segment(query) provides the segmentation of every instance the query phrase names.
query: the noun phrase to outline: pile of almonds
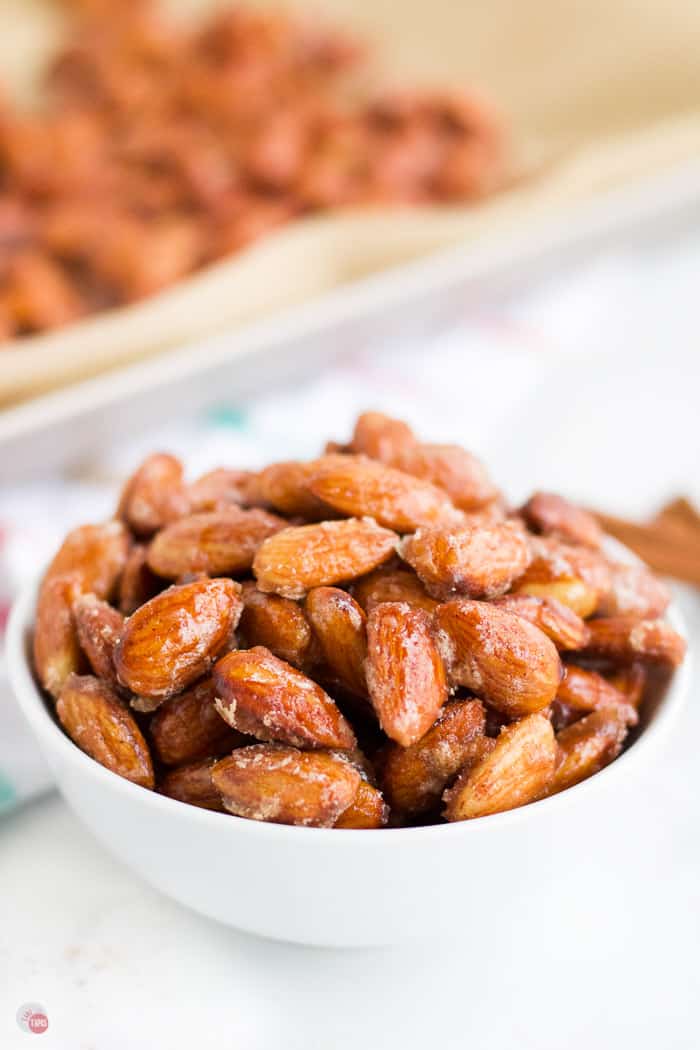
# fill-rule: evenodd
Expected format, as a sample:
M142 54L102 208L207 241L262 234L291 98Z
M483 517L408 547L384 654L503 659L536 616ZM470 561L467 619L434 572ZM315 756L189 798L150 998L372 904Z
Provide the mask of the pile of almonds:
M603 533L590 515L553 494L537 493L520 510L509 510L477 460L458 446L420 443L406 424L371 411L359 417L349 445L330 444L319 459L277 463L255 473L222 468L187 484L180 462L165 453L149 457L125 486L114 521L71 531L54 558L40 588L34 640L35 669L67 734L89 755L124 778L184 802L257 820L321 827L372 828L463 820L507 810L559 792L592 775L618 756L650 693L684 658L685 642L661 618L670 596L643 564L620 564L603 553Z
M89 314L150 296L206 265L238 251L299 216L346 206L427 204L475 200L504 183L505 142L500 123L472 91L375 91L366 73L366 49L344 31L326 27L313 17L235 5L191 22L169 19L154 0L61 0L72 17L68 40L47 71L43 105L28 113L0 93L0 341L59 327Z

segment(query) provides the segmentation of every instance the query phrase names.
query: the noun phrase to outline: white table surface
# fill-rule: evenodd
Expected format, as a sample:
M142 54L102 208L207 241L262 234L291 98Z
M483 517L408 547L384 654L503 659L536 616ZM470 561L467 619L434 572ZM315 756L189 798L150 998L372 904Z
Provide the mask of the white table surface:
M16 1009L25 1002L41 1002L50 1020L40 1046L70 1050L219 1047L223 1050L411 1050L427 1046L500 1050L698 1050L700 879L699 707L693 695L662 759L649 769L643 805L630 798L625 869L607 864L605 852L587 858L587 896L572 900L562 879L528 887L528 910L498 943L471 943L468 930L456 931L455 942L398 950L333 952L268 943L221 927L157 895L97 845L55 794L34 802L0 822L0 1048L24 1047L31 1038L15 1024ZM700 362L697 345L700 230L683 237L613 253L523 291L503 305L490 304L423 354L398 348L362 348L361 367L336 366L311 385L284 391L254 406L256 425L268 435L270 448L284 435L289 451L312 452L329 433L342 436L357 409L369 404L420 417L422 429L436 439L461 439L486 454L497 477L517 499L529 488L547 485L618 512L645 513L679 491L698 497ZM700 617L695 596L681 595L694 639L700 640ZM398 370L412 381L378 397L382 377ZM20 491L5 493L6 506L25 497Z

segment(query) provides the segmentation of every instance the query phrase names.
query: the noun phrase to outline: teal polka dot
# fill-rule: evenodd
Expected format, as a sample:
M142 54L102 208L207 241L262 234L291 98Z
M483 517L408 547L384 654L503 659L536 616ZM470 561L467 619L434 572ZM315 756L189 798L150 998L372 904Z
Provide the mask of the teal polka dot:
M14 788L4 775L0 772L0 813L15 806L16 804L16 794Z
M223 404L215 407L210 410L207 416L207 421L211 424L238 430L245 429L248 424L248 415L244 409L236 406Z

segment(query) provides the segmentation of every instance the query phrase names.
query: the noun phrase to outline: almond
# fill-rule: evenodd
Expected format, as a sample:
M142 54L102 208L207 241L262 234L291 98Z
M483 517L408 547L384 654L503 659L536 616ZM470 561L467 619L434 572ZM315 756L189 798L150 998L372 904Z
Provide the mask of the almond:
M57 715L61 724L73 741L85 752L108 769L137 784L151 789L154 785L153 767L147 745L133 717L110 686L94 677L70 674L63 686L56 707Z
M79 579L80 589L85 592L92 592L99 598L108 599L112 596L127 559L130 543L128 533L120 521L111 521L98 525L85 525L72 530L68 535L50 564L44 578L46 580L58 575L72 574Z
M260 590L279 594L289 598L301 598L312 587L342 583L369 572L387 560L395 550L398 540L396 534L379 526L371 519L352 519L325 522L286 529L265 540L254 558L253 569Z
M459 598L439 607L434 616L440 647L452 683L468 687L508 718L516 718L545 708L555 697L562 673L560 661L555 646L539 629L522 618L488 603Z
M477 511L495 502L499 492L492 483L483 464L469 452L457 445L421 443L403 450L392 464L407 473L424 480L445 491L456 508L466 511Z
M124 618L122 614L92 594L85 594L78 597L73 604L73 612L79 641L91 667L95 674L113 686L118 685L113 660L114 650L124 627Z
M245 737L234 730L221 718L214 704L216 691L213 679L209 677L176 696L170 698L161 704L149 723L149 734L157 757L166 765L182 765L209 756L223 754L246 742Z
M411 429L405 422L397 420L378 412L367 412L360 415L356 422L350 448L353 453L365 455L389 465L395 465L403 452L416 444L416 439Z
M671 600L670 590L663 581L656 578L645 565L637 564L625 565L621 564L610 565L611 585L610 591L602 598L597 610L598 615L605 617L624 615L633 615L639 618L656 618L663 615Z
M209 757L199 761L169 770L158 783L158 792L179 801L210 810L226 812L220 794L213 785L211 774L218 759Z
M254 495L254 501L264 504L289 517L297 516L312 521L320 520L329 516L323 503L310 492L309 481L314 471L313 463L294 461L288 461L271 465L258 473L251 481L249 489Z
M611 683L624 695L627 702L633 707L638 710L644 698L646 687L649 680L649 673L642 663L634 663L619 670L610 676Z
M552 597L569 606L584 619L592 614L610 592L612 584L609 562L599 552L582 547L574 547L552 537L531 537L529 542L532 560L526 571L514 588L517 593L527 593L542 597Z
M213 579L169 588L139 608L128 620L115 652L115 664L119 682L133 692L148 697L163 699L181 692L190 684L207 672L227 643L241 613L240 585L229 579Z
M367 622L368 653L366 663L366 675L370 698L384 732L405 748L420 739L432 725L447 697L447 686L444 667L430 628L430 617L423 610L411 608L407 603L383 603L372 609Z
M596 672L582 669L573 665L567 666L557 694L557 699L575 710L587 712L603 708L617 708L626 725L635 725L639 721L635 707L628 702L625 695L604 677Z
M310 662L314 645L314 637L310 624L296 601L260 591L252 581L247 581L242 585L243 611L240 623L240 635L245 644L241 647L264 646L281 659L299 668Z
M383 602L403 602L432 614L440 603L429 595L420 581L412 571L405 569L394 569L383 567L354 583L352 589L355 597L367 614L374 608L374 606Z
M157 453L148 457L127 482L122 492L116 515L127 523L131 530L138 536L150 536L167 524L186 514L190 508L183 479L182 463L175 457L165 453Z
M627 724L620 708L598 710L562 730L557 736L558 754L556 771L546 793L551 795L574 785L594 774L612 761L619 755L627 734Z
M82 671L85 661L79 642L72 610L73 603L81 592L81 577L75 574L51 575L41 586L37 604L33 643L33 656L35 669L42 686L56 699L70 673Z
M147 562L147 556L148 548L143 544L135 543L130 550L119 582L118 593L118 606L123 615L128 616L135 612L137 608L156 595L163 586L163 581L158 579L149 568Z
M504 593L518 577L522 576L530 560L529 550L521 528L513 523L507 523L461 528L439 527L418 529L415 534L404 539L399 549L402 558L411 565L431 595L443 601L458 595L473 597L492 598Z
M427 811L437 805L445 788L472 759L483 757L484 729L485 720L483 706L479 701L457 700L446 704L437 720L419 741L405 748L393 743L388 744L381 755L381 782L386 797L392 809L407 815L416 815Z
M445 493L429 483L415 478L408 474L363 457L351 456L328 457L331 461L318 460L309 482L311 492L329 506L348 516L371 517L379 524L400 532L409 532L420 526L455 517L455 510Z
M222 468L218 468L203 475L187 487L187 503L191 513L199 513L218 510L230 505L245 504L247 500L247 488L253 477L252 472Z
M578 650L586 643L588 636L588 629L585 621L569 607L550 597L537 597L526 594L514 594L504 596L493 601L496 606L521 617L529 621L551 639L559 650Z
M347 689L359 695L366 696L367 690L364 672L364 663L367 651L366 618L362 609L350 594L340 589L331 587L319 587L311 590L307 596L304 608L317 640L326 666L334 677Z
M501 812L524 805L541 797L553 779L557 754L557 747L552 727L548 719L538 714L532 714L502 729L492 751L478 763L465 771L445 794L445 816L448 821L459 821Z
M355 799L361 781L360 774L348 763L321 751L303 752L291 747L272 744L260 744L239 749L217 763L212 770L212 782L221 795L225 807L232 813L246 818L285 824L331 828Z
M587 643L582 652L587 655L609 659L617 663L632 663L638 661L658 663L672 667L679 666L685 655L686 641L663 620L643 620L629 616L594 619L589 624L589 635Z
M262 740L274 740L302 747L325 748L353 748L356 744L354 733L334 702L318 684L261 646L252 649L230 652L215 665L216 708L227 723L242 732L251 734Z
M532 531L557 538L567 543L578 544L596 549L600 548L604 535L603 531L593 515L556 494L544 492L536 492L525 505L521 512L528 526Z
M148 552L148 563L151 569L160 576L174 580L186 574L202 573L212 576L243 574L251 569L256 551L264 540L287 526L286 521L259 509L245 510L232 506L224 509L183 517L160 531L151 542Z
M374 829L383 827L388 823L389 810L380 791L364 780L360 781L354 800L335 822L333 826L337 828L350 829Z

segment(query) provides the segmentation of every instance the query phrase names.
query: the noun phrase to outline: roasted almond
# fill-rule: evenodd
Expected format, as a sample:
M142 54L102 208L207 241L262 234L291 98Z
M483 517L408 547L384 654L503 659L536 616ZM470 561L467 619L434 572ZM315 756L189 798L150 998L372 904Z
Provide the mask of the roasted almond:
M288 526L285 520L259 509L245 510L232 506L223 509L184 517L161 530L151 542L148 553L148 563L151 569L160 576L172 579L188 574L203 573L209 576L236 575L251 570L255 553L266 538Z
M351 764L322 751L303 752L291 747L272 744L260 744L239 749L217 763L212 770L212 782L221 795L225 808L236 815L250 819L302 826L332 827L355 799L361 780L360 774Z
M320 500L312 494L309 488L309 481L314 471L313 463L296 461L289 461L273 464L256 474L249 484L248 491L252 493L255 501L264 504L289 517L299 517L312 521L320 520L329 516L328 510Z
M169 588L142 606L127 620L124 631L115 651L115 666L120 684L145 697L164 698L177 694L208 671L230 638L241 612L240 585L229 579L212 579Z
M334 827L348 829L374 829L383 827L387 824L389 815L389 808L386 804L380 791L375 787L361 779L354 800L335 822Z
M350 449L353 453L365 455L389 465L395 465L404 451L413 447L416 443L416 439L410 427L404 422L390 417L378 412L367 412L360 415L356 422L351 442Z
M214 672L216 695L215 704L222 718L232 727L266 741L273 740L302 747L323 748L353 748L356 744L355 735L334 702L317 683L275 656L266 648L258 646L252 649L230 652L215 665Z
M106 683L94 677L71 674L64 683L55 709L61 724L73 741L85 752L108 769L133 782L149 788L154 787L154 775L148 747L133 717L112 688Z
M676 668L683 660L686 649L686 641L663 620L642 620L632 616L621 616L591 620L589 624L589 635L586 646L582 649L583 654L610 659L616 663L632 663L638 661L657 663Z
M349 516L374 518L377 523L400 532L409 532L422 525L433 524L441 520L455 519L455 509L444 492L432 485L403 472L364 457L348 455L329 457L330 461L317 460L308 486L314 495L336 510Z
M364 696L367 692L364 670L364 663L367 651L366 618L362 609L350 594L340 589L332 587L319 587L311 590L305 600L305 611L319 645L325 666L341 684L352 692Z
M600 547L604 536L603 531L593 515L556 494L544 492L536 492L520 510L531 531L556 538L568 543L579 544L596 549Z
M117 681L113 658L114 650L123 630L124 624L124 616L107 603L99 599L93 594L85 594L78 597L73 604L73 612L79 641L91 667L95 674L113 686L117 686Z
M483 464L469 452L457 445L420 443L402 450L392 465L443 490L449 497L454 506L467 512L480 510L497 500L498 491L491 481Z
M406 748L420 739L432 725L447 697L447 685L443 663L431 631L430 616L422 610L413 608L406 603L382 603L374 608L368 617L366 675L370 698L382 728L388 737Z
M526 594L510 594L494 600L494 604L500 608L526 619L551 639L559 650L576 650L585 645L588 635L587 624L570 607L550 597L537 597Z
M189 504L183 478L182 463L175 457L165 453L157 453L148 457L127 482L122 492L116 515L126 522L132 531L139 536L149 536L188 512Z
M79 575L69 573L65 575L50 575L41 586L37 604L33 642L34 666L42 686L56 699L70 674L84 669L85 659L79 643L72 607L75 600L81 593L82 582Z
M445 793L445 816L448 821L459 821L501 812L524 805L541 797L553 779L557 755L557 745L552 727L548 719L538 714L532 714L504 728L497 739L494 749L478 763L467 769Z
M212 783L211 774L218 758L208 758L169 770L158 783L158 792L179 801L210 810L225 812L221 796Z
M458 595L483 598L493 598L504 593L518 577L522 576L530 560L529 550L522 530L518 525L509 522L497 524L459 528L446 526L420 529L403 540L399 549L400 556L410 564L431 595L442 601Z
M619 707L597 710L557 734L558 754L556 772L546 791L551 795L576 784L597 772L619 755L627 734L627 723Z
M567 605L584 619L594 613L610 592L612 584L609 562L600 552L567 544L553 537L533 537L529 541L532 560L525 573L517 582L514 589L517 593L528 593L540 597L552 597Z
M260 591L252 581L246 581L242 586L242 595L244 606L239 626L243 647L264 646L281 659L299 668L310 662L314 646L314 636L310 625L300 606L293 600Z
M567 665L556 698L569 707L579 711L589 712L604 708L617 708L626 725L636 725L638 721L637 711L618 688L597 672L582 669L573 665Z
M118 586L118 606L123 615L128 616L135 612L137 608L156 595L164 585L164 581L158 579L152 572L148 566L147 559L148 548L145 544L135 543L129 552Z
M446 704L435 723L420 740L406 748L390 742L383 750L380 761L380 779L385 796L392 809L407 815L416 815L429 810L438 804L444 789L470 761L484 757L483 744L488 738L484 737L484 710L481 702L473 700L456 700Z
M440 603L430 596L414 572L406 569L395 569L383 567L357 581L352 586L353 595L367 614L374 606L383 602L403 602L432 614Z
M624 667L609 676L613 685L624 695L627 702L636 709L639 709L644 696L649 677L649 673L646 667L641 663L637 662Z
M543 709L554 699L560 682L562 671L558 653L552 641L537 628L523 618L489 603L460 598L439 607L434 615L440 648L452 683L472 689L475 693L509 718L515 718Z
M279 594L289 598L301 598L313 587L342 583L369 572L387 560L395 550L398 540L396 534L377 525L372 519L353 519L325 522L286 529L265 540L254 558L253 569L260 590Z
M187 503L191 513L199 513L218 510L230 505L246 504L247 500L247 487L253 477L252 472L222 468L218 468L203 475L187 487Z
M665 583L654 576L646 566L639 564L612 564L610 568L611 586L609 591L600 602L597 611L599 616L633 615L639 618L656 618L663 615L671 600L670 590Z
M182 765L209 756L223 754L246 742L245 736L232 729L221 717L214 704L216 691L212 677L208 677L185 691L161 704L149 723L149 734L157 757L166 765Z
M130 543L129 534L120 521L110 521L103 524L81 526L70 532L51 562L44 578L45 582L55 576L72 574L78 579L81 591L94 593L99 598L108 599L112 596L127 559Z

